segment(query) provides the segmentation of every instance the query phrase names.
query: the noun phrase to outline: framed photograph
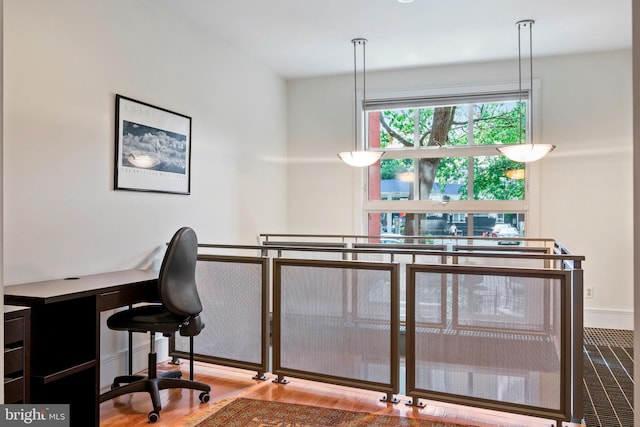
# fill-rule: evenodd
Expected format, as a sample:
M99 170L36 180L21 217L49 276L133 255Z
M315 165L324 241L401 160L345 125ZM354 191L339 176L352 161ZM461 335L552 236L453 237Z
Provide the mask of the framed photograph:
M186 194L190 194L191 126L191 117L190 117L116 94L115 155L115 165L114 186L115 190L123 190Z

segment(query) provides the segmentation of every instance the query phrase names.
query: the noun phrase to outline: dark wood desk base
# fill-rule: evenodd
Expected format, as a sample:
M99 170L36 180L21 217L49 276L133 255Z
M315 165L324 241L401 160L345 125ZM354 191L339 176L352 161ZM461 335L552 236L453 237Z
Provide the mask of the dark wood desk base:
M8 286L4 288L6 304L18 305L31 307L31 379L30 386L32 403L54 404L59 403L70 404L72 426L99 425L100 337L100 312L131 304L157 300L157 272L141 270L126 271L87 276L66 280L57 280Z
M30 357L31 353L30 342L30 309L25 307L15 306L4 306L4 403L9 404L30 403Z

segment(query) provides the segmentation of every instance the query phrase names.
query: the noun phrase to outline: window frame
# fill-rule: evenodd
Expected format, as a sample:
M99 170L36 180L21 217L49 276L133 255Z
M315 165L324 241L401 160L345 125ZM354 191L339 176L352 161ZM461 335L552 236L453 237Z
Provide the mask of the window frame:
M540 225L540 165L538 161L526 164L525 189L525 198L521 200L452 200L444 204L437 200L369 200L369 167L363 168L355 184L360 197L354 197L356 212L361 212L356 221L356 228L366 233L368 226L368 215L372 213L399 212L428 213L524 213L526 218L526 236L539 235ZM488 96L509 93L518 95L519 82L441 87L409 90L379 91L368 93L365 101L362 92L358 93L358 124L362 128L360 144L368 150L382 150L386 152L382 159L397 158L434 158L443 157L445 149L448 157L470 157L488 155L496 155L498 145L453 146L442 149L434 147L390 149L370 148L368 138L368 110L377 109L388 100L462 99L483 94ZM527 116L527 138L533 134L533 143L540 143L540 79L533 79L533 89L528 82L522 84L523 101L528 101ZM523 94L528 94L528 100Z

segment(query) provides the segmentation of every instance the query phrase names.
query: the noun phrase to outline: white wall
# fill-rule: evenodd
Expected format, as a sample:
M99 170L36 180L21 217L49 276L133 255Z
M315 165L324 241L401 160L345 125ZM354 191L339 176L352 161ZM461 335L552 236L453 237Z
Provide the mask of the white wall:
M585 325L599 327L633 329L633 176L632 153L633 145L631 51L606 54L588 55L545 61L541 75L544 82L543 135L546 141L558 146L557 151L542 163L542 205L541 214L543 234L555 237L575 253L585 255L585 286L593 287L594 299L585 299Z
M175 14L154 5L154 1L7 0L4 15L5 148L4 170L5 280L7 284L138 267L157 245L164 244L178 227L190 224L204 243L255 243L256 234L265 230L285 230L286 170L281 160L286 154L286 87L283 80L218 39L206 36ZM113 190L114 148L114 97L117 93L193 117L191 196Z
M4 5L4 168L4 283L19 283L147 266L155 248L167 242L178 227L186 225L195 228L201 243L255 243L258 232L286 232L286 138L286 84L281 78L220 40L199 30L178 15L150 0L120 0L98 1L74 0L5 0ZM191 196L113 190L115 98L117 93L192 117ZM103 357L111 358L110 351L124 349L126 334L107 333L103 333Z
M594 288L594 299L585 299L587 326L633 328L632 179L631 51L618 51L603 53L534 59L534 77L541 80L541 137L547 142L557 145L557 149L539 163L541 178L541 217L528 219L539 222L540 236L555 238L576 254L585 255L585 285ZM342 164L335 154L353 145L353 75L323 77L288 82L288 131L290 164L288 202L289 232L336 233L362 233L353 223L360 190L356 185L359 171ZM500 62L367 73L368 92L499 83L517 81L517 62ZM376 55L373 44L368 50L369 55Z

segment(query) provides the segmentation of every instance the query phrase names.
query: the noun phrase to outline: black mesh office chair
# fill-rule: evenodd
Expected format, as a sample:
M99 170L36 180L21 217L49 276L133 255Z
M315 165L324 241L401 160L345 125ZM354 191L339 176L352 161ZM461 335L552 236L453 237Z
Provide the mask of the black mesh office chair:
M181 379L179 371L170 371L160 376L156 374L155 332L161 333L165 336L170 336L177 331L183 336L189 336L191 341L191 370L193 374L193 337L198 334L204 326L199 315L203 308L196 288L195 273L197 254L197 236L191 228L185 227L178 230L170 241L163 260L158 279L158 293L162 303L135 307L115 313L107 319L107 324L110 329L134 332L150 332L150 350L148 358L148 377L124 375L115 379L111 390L100 396L100 403L118 396L134 392L149 392L154 409L148 415L149 422L157 422L161 408L159 390L171 388L184 388L202 391L199 396L200 402L208 402L210 398L210 386L196 381Z

